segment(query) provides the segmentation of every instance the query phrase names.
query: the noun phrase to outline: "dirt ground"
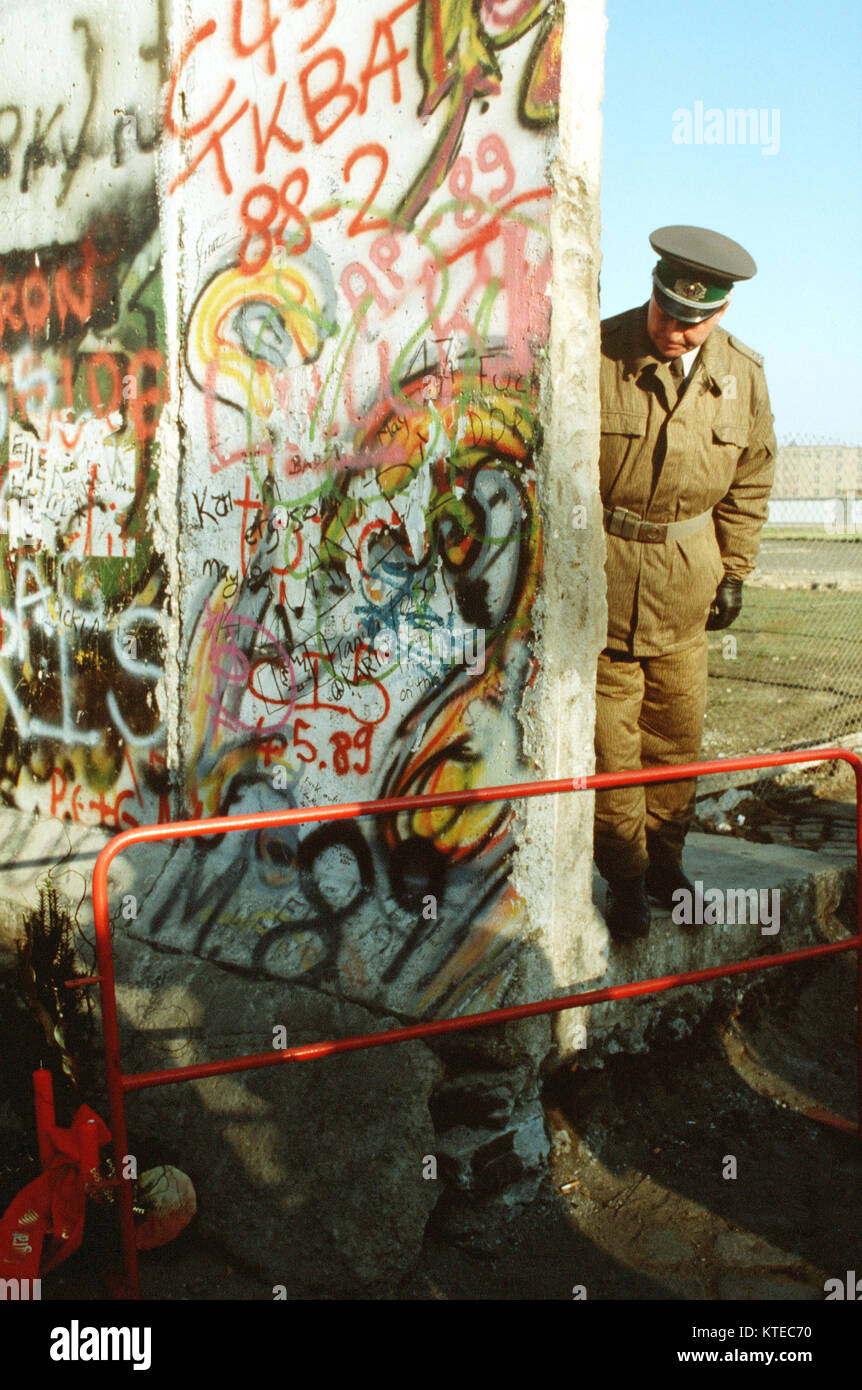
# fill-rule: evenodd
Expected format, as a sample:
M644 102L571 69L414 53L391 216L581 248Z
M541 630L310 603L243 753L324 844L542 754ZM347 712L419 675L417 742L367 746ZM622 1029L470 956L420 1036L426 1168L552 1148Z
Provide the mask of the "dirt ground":
M647 1056L613 1058L600 1072L563 1068L547 1082L544 1099L554 1145L550 1173L535 1201L521 1216L461 1248L429 1232L417 1268L401 1286L370 1293L379 1300L571 1300L579 1288L589 1300L824 1300L824 1282L859 1266L862 1249L862 1154L856 1141L805 1117L811 1104L851 1117L855 1112L854 962L841 957L790 967L748 994L738 1013L708 1018L694 1039L656 1042ZM141 1257L143 1297L171 1300L272 1300L272 1287L199 1239L193 1226L170 1246ZM106 1297L97 1269L110 1243L103 1223L97 1221L84 1250L44 1281L43 1299L86 1301Z
M821 529L790 527L786 528L766 527L755 567L755 578L777 579L786 584L834 583L859 587L862 582L862 534L856 533L840 537L830 536Z

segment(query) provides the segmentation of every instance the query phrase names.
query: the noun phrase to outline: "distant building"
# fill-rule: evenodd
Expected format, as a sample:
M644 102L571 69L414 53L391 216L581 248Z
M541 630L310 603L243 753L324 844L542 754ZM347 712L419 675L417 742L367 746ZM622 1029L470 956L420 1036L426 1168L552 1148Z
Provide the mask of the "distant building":
M843 497L847 494L862 494L862 446L799 444L794 442L779 447L772 497L778 499L805 498L809 499Z

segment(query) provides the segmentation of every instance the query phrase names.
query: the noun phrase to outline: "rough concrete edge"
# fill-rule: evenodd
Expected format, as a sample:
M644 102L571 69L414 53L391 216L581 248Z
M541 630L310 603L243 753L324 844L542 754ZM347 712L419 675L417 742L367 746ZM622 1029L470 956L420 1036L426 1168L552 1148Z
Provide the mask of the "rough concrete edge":
M655 1038L672 1036L678 1041L691 1035L715 1006L739 1004L745 994L759 987L767 989L785 974L785 967L779 966L677 987L657 998L673 1001L659 1010L638 1007L647 1001L635 998L615 1002L613 1014L604 1014L600 1021L591 1020L595 1006L582 1011L588 1020L587 1045L579 1052L562 1060L585 1070L602 1070L609 1055L620 1053L632 1055L649 1051ZM793 914L809 920L791 922L789 943L785 934L780 951L774 944L759 943L758 949L743 953L732 947L725 959L709 960L708 965L725 965L749 955L766 957L805 947L850 940L851 933L837 915L856 881L855 866L833 862L814 864L817 855L812 851L801 851L812 861L798 878L782 878L776 886L790 900ZM629 970L616 968L605 983L615 986L624 982ZM694 960L685 963L685 969L705 969L704 963Z
M155 178L162 243L162 284L169 394L162 413L158 434L160 451L156 522L153 536L164 558L168 577L168 612L163 622L166 637L165 672L162 684L166 739L165 750L175 815L179 813L180 789L175 779L182 773L180 734L182 678L181 673L181 651L183 632L180 559L181 511L181 474L183 453L184 381L182 366L182 299L181 278L183 203L169 198L170 179L178 172L183 142L167 141L163 136L157 144ZM172 66L191 22L190 5L184 0L170 0L166 36ZM168 518L168 524L162 525L161 516Z
M587 774L594 769L595 676L597 657L605 642L604 537L598 482L600 408L598 397L599 339L598 276L599 272L601 121L605 21L604 7L595 0L566 0L563 33L558 155L552 166L551 244L553 257L550 350L542 382L541 415L547 426L537 469L544 528L544 567L541 594L534 610L537 681L526 693L521 714L526 751L542 778ZM513 866L513 884L525 901L531 922L540 923L551 975L558 985L604 974L607 931L592 907L592 797L586 793L532 799L525 804L522 833ZM580 1014L558 1016L556 1038L564 1049ZM584 508L585 525L577 525L575 507Z

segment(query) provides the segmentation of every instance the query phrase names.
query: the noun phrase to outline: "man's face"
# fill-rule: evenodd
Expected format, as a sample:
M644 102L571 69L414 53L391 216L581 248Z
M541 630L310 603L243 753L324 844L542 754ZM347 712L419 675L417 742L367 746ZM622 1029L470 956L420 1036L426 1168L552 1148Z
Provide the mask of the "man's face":
M704 343L725 312L726 304L712 316L697 323L688 323L669 317L658 304L653 293L649 305L647 324L647 332L659 355L666 359L674 359Z

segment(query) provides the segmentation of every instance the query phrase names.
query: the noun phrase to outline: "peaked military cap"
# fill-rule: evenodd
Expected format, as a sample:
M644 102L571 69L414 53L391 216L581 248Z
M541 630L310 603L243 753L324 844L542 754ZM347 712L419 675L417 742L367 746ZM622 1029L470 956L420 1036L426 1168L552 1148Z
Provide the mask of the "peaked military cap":
M661 257L653 271L654 294L657 302L664 312L678 321L696 323L712 316L728 302L734 282L751 278L756 272L756 263L743 247L728 237L707 229L690 226L666 226L653 231L648 240Z

